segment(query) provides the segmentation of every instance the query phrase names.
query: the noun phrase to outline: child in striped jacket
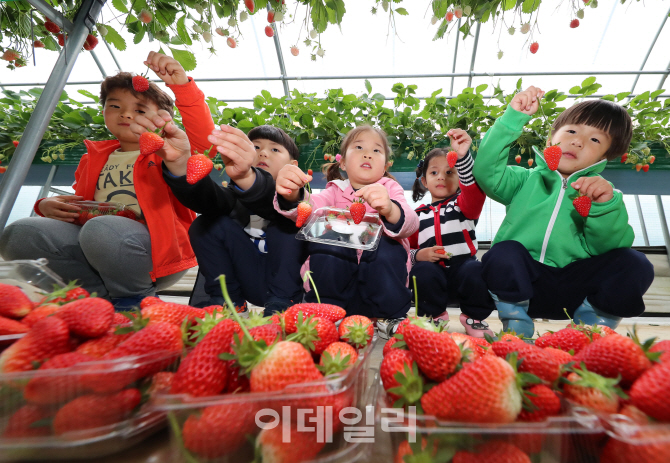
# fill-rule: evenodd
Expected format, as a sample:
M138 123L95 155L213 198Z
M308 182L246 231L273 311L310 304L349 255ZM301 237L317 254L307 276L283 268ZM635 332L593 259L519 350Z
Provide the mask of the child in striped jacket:
M496 307L481 276L482 264L476 259L477 245L475 227L486 197L475 181L472 174L473 160L469 151L472 140L465 130L453 129L446 134L450 137L452 149L457 153L457 161L454 167L449 166L447 149L437 148L430 151L417 167L413 191L414 202L420 200L428 190L432 197L432 202L415 209L420 221L419 230L410 237L412 270L409 278L416 277L418 300L417 314L447 320L446 306L451 301L460 302L461 313L460 320L468 335L483 338L485 333L493 334L485 320Z

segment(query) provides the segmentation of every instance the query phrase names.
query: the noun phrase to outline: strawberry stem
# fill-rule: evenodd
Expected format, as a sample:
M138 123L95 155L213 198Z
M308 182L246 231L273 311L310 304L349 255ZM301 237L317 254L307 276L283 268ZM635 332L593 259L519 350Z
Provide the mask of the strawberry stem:
M246 337L253 342L254 338L252 337L242 321L236 309L234 304L230 298L225 281L225 275L221 274L219 277L220 284L222 291L224 299L231 311L234 319L238 323Z
M319 294L315 284L311 276L312 271L307 271L305 274L304 280L306 279L305 277L309 278L311 285L315 293L317 300L317 301L320 305L320 302L321 304Z
M415 297L415 310L417 314L418 312L418 293L417 289L416 276L413 276L414 295Z
M209 156L210 151L214 148L214 144L213 144L206 150L205 150L203 154L206 155L211 158L211 156Z

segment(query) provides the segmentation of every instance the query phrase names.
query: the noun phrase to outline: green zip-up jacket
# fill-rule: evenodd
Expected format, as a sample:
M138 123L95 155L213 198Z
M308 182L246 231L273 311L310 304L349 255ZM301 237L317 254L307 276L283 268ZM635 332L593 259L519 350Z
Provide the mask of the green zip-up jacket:
M588 217L581 217L571 203L578 193L569 185L579 178L596 176L606 167L606 159L574 173L565 180L559 172L548 169L541 151L534 147L537 166L531 170L518 166L506 166L511 144L521 135L523 126L530 120L528 116L509 107L486 133L477 154L473 171L475 179L486 195L506 206L506 215L492 244L512 239L524 245L534 259L543 264L554 267L564 267L575 261L602 254L614 249L630 247L634 240L634 231L628 223L628 216L621 191L615 190L612 200L602 203L593 202Z

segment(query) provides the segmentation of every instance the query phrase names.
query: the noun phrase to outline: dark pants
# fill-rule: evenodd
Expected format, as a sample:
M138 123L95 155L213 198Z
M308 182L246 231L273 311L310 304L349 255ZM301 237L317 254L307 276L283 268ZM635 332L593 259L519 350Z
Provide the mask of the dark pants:
M266 233L266 245L267 253L261 253L240 225L228 216L214 217L206 217L201 215L192 224L189 231L190 240L202 274L205 280L205 290L212 304L223 304L223 299L218 277L223 273L226 277L227 289L232 301L238 306L248 301L255 305L263 306L270 298L298 301L302 300L303 289L300 274L300 268L306 259L306 247L304 242L294 238L298 228L287 221L273 222L269 224Z
M461 311L469 317L479 321L487 318L495 308L494 302L482 277L483 265L473 256L461 262L445 268L438 263L422 261L415 264L410 274L410 288L413 288L412 277L416 277L418 300L417 314L421 316L430 316L435 317L443 313L450 302L459 302Z
M523 245L515 241L504 241L494 245L483 257L483 277L490 291L496 295L500 300L513 303L530 300L529 315L534 318L565 319L564 307L571 316L587 297L592 306L605 313L621 317L631 317L641 315L645 309L642 297L652 283L654 276L653 266L643 254L628 248L616 249L601 255L576 261L562 268L551 267L535 261Z
M410 306L411 294L406 286L407 278L407 253L401 243L386 236L382 236L378 248L373 251L363 251L359 264L355 249L309 242L310 268L321 302L337 305L344 308L348 315L362 315L372 318L404 318ZM316 296L313 289L306 294L307 302L316 302Z

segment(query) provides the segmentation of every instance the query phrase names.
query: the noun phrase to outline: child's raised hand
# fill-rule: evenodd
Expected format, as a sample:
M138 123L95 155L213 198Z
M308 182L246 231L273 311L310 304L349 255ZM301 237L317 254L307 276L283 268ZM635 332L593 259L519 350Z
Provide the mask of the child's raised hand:
M83 196L71 195L62 195L45 198L38 205L40 211L45 217L71 223L79 216L77 212L81 209L79 206L68 204L71 201L79 201L83 200Z
M593 202L600 203L607 202L613 198L613 186L606 180L598 175L593 177L584 177L579 179L571 184L572 187L583 195L591 198Z
M188 83L189 79L180 63L173 58L157 52L151 51L144 63L146 65L155 72L157 76L169 85L182 85Z
M444 246L433 246L431 247L423 248L418 251L415 256L417 261L437 262L441 259L448 259L449 255L444 252ZM440 250L442 252L436 252Z
M355 192L354 196L363 198L371 207L378 211L380 215L387 217L392 214L394 205L389 196L388 192L384 186L378 183L374 183L363 187Z
M510 103L513 109L528 115L532 115L539 109L539 100L541 99L545 92L538 88L531 85L529 88L515 95Z
M150 131L154 131L159 128L163 129L161 135L165 142L162 148L155 153L170 164L179 161L185 161L190 155L190 144L185 132L175 125L169 113L164 110L158 110L158 113L147 113L135 117L130 125L130 130L139 137L143 132Z
M451 129L446 133L449 137L451 142L451 146L452 150L458 154L458 159L462 159L467 153L471 145L472 140L468 133L464 129L454 128L456 129Z
M290 164L282 166L277 176L276 183L276 189L277 193L289 201L297 201L299 197L299 190L310 181L312 180L312 176L305 173L297 166Z
M226 125L221 125L219 129L214 129L208 137L208 141L214 145L214 149L220 153L228 175L242 190L247 188L239 182L246 184L246 180L256 179L254 172L251 168L255 163L257 156L256 150L253 144L248 138L244 132L236 128Z

